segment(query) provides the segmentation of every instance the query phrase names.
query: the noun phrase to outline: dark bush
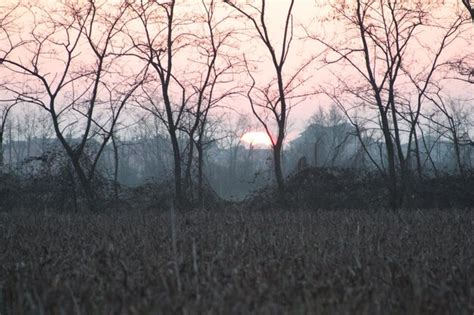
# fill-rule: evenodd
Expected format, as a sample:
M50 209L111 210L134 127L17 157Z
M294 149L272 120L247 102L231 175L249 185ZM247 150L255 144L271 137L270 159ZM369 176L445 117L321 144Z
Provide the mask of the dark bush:
M21 183L20 178L13 173L0 173L0 211L4 211L15 208L18 202L21 198Z
M388 199L388 195L384 183L383 178L375 174L350 169L332 168L309 168L299 172L288 178L287 187L287 198L291 204L296 204L306 207L326 209L350 209L372 207L385 207Z
M28 158L22 162L21 167L10 173L1 175L0 182L0 205L3 210L27 209L68 211L81 209L85 207L85 200L81 188L69 159L59 150L45 152L42 156ZM113 189L113 184L100 176L96 176L92 184L97 198L97 203L101 206L108 204L110 200L114 198Z
M286 183L286 194L284 199L277 195L274 187L268 187L256 192L246 201L253 209L262 209L280 206L294 208L294 207L314 209L353 209L376 208L389 208L389 196L385 179L377 173L364 172L359 170L336 168L307 168L288 177ZM405 183L406 187L399 187L399 192L403 194L402 208L422 208L426 209L439 208L472 208L474 204L474 174L468 174L464 177L446 174L438 177L428 177L418 181L414 175Z
M258 209L262 209L282 206L286 208L332 209L359 209L369 207L387 207L388 195L382 178L372 173L363 172L350 169L332 168L307 168L288 177L286 183L286 190L284 199L278 196L274 188L270 187L258 191L247 200L251 207Z
M431 178L427 178L421 181L416 182L409 194L410 199L409 204L415 207L422 208L471 208L474 206L474 174L469 174L463 177L458 175L445 174L441 176Z
M174 197L174 183L167 181L168 182L154 183L148 183L135 187L124 189L124 198L129 205L135 209L150 210L168 209L169 203ZM183 206L190 209L201 206L204 206L209 209L218 207L222 202L218 195L208 186L204 186L203 199L203 204L199 204L198 197L197 185L193 185L193 189L187 191L187 199L183 201Z

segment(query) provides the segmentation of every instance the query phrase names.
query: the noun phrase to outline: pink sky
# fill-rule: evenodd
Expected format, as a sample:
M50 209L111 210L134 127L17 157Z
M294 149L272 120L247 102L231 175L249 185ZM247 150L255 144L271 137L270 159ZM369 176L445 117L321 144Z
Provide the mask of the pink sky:
M316 17L325 15L324 6L328 1L302 0L297 0L294 8L295 28L300 36L304 35L298 25L302 24L307 26L318 35L341 39L346 34L346 30L332 22L319 23L315 21ZM293 110L289 126L289 138L294 137L301 129L307 120L319 105L327 106L327 101L316 96L309 98ZM277 47L281 37L282 21L284 20L289 1L283 0L270 0L267 5L267 19L270 29L270 33ZM318 53L321 47L312 42L301 40L295 40L286 68L290 73L302 63ZM263 81L273 75L274 71L260 42L255 41L242 44L240 49L247 54L251 53L253 58L262 61L258 63L259 78ZM315 71L321 64L315 62L310 70L305 74L309 79L303 88L309 91L314 90L321 82L331 82L330 73L326 70ZM465 33L466 41L461 41L450 50L449 54L470 51L469 42L472 43L474 26ZM37 0L39 6L54 6L59 0ZM249 106L245 99L241 99L242 104L236 105L242 107L239 111L249 111ZM185 0L186 5L200 5L201 0ZM423 68L422 62L427 60L426 56L417 56L420 62L416 65ZM2 6L18 2L11 0L2 0ZM180 66L184 69L188 66L184 60L188 57L183 57L183 61ZM444 8L449 8L449 4L457 3L457 0L450 0ZM257 0L245 0L249 3L261 3ZM25 32L27 32L28 21L24 21ZM459 92L457 86L451 86L454 92ZM440 11L436 14L444 15L445 11ZM423 36L422 41L430 38ZM119 0L111 1L107 3L116 2ZM333 71L338 71L336 66Z

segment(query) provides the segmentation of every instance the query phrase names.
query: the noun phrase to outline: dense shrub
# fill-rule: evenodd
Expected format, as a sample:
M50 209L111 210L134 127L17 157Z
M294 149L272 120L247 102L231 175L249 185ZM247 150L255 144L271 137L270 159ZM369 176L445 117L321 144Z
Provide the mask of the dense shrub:
M349 209L373 207L382 207L386 206L388 195L382 178L375 174L350 169L334 168L309 168L299 172L288 178L287 185L287 197L290 205L295 205L312 208L333 209Z
M254 193L244 202L245 206L254 209L261 209L279 207L318 209L344 209L387 208L389 199L385 180L380 175L352 169L332 168L307 168L288 177L286 183L286 192L284 198L277 195L273 186L269 186ZM31 209L81 210L86 207L80 186L68 161L64 156L53 154L47 155L25 161L24 166L28 171L0 175L0 206L3 210L16 208ZM445 174L437 177L427 177L420 180L415 176L411 176L405 187L400 187L400 191L404 191L402 206L406 208L468 208L474 206L474 173L463 176ZM98 210L118 209L155 210L166 208L174 197L174 186L171 181L147 183L136 187L123 187L102 177L99 172L93 183ZM186 190L188 198L181 204L188 209L202 207L218 209L225 202L209 187L205 186L203 203L199 205L198 198L197 185L193 184L191 189Z
M359 209L369 207L386 207L388 196L382 178L373 174L350 169L334 168L307 168L289 176L286 181L286 189L284 198L280 197L273 186L269 186L256 192L248 198L246 202L248 206L257 209L262 209L275 207L317 209Z
M470 173L465 176L446 174L437 177L427 178L416 182L411 188L411 194L409 195L411 198L410 204L414 207L433 208L450 208L457 207L459 208L474 207L474 173Z
M4 210L13 209L33 209L40 210L44 209L57 210L79 210L84 208L85 200L80 186L68 157L59 151L47 151L43 155L26 159L19 168L7 174L1 175L0 182L0 198L1 204ZM104 204L113 197L112 183L103 178L99 175L94 180L92 184L97 196L97 203Z
M331 168L306 168L288 177L286 183L286 194L283 199L278 195L273 186L269 186L255 193L247 199L247 205L256 209L262 208L283 207L292 208L296 207L312 209L351 209L376 208L389 208L389 196L386 181L377 173L371 173L353 169ZM404 187L398 187L402 200L402 208L472 208L474 204L474 174L470 173L463 177L455 175L446 174L436 177L427 177L419 179L413 175L409 175Z
M16 207L18 202L21 198L21 187L20 178L13 173L0 173L0 211L6 211L4 210L12 209Z

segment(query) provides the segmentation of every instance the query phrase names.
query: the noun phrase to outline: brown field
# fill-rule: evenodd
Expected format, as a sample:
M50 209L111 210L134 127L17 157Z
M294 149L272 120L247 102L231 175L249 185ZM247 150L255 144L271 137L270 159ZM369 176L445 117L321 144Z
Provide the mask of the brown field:
M271 313L400 314L474 314L474 216L472 211L464 210L398 211L285 211L281 210L252 212L235 207L222 211L192 211L172 217L170 212L117 213L87 214L0 213L0 314L135 314L200 313L223 314Z

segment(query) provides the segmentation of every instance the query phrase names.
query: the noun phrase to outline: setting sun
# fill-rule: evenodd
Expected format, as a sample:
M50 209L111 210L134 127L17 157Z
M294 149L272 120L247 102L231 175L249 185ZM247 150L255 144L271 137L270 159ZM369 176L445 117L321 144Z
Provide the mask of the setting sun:
M241 137L242 141L252 146L258 145L262 146L266 146L270 147L272 144L272 140L268 135L266 132L256 131L252 131L246 133Z

